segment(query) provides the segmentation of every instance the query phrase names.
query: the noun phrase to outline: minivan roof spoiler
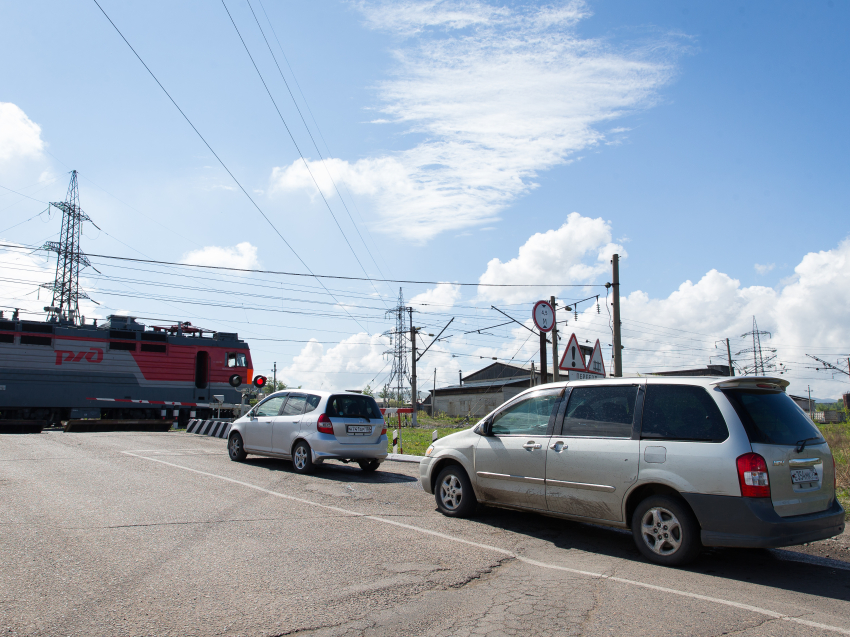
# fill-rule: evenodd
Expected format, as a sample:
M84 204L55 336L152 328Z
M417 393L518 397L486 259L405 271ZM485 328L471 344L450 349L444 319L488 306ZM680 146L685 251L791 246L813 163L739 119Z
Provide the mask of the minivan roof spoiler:
M790 381L774 377L762 376L744 376L742 377L724 378L711 383L721 389L737 387L780 390L784 391L790 384Z

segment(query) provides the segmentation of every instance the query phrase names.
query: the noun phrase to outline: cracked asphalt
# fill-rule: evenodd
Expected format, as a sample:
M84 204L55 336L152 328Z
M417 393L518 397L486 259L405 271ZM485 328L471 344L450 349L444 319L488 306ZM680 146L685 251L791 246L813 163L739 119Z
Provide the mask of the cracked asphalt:
M60 636L215 635L424 635L435 636L510 635L773 636L850 635L850 542L845 535L829 542L777 550L707 550L690 569L670 569L647 564L624 531L490 508L469 520L450 520L436 512L433 498L419 488L416 464L386 462L376 474L364 475L357 468L333 462L312 476L295 475L288 462L252 457L245 463L230 462L222 440L177 433L45 434L0 437L0 635Z

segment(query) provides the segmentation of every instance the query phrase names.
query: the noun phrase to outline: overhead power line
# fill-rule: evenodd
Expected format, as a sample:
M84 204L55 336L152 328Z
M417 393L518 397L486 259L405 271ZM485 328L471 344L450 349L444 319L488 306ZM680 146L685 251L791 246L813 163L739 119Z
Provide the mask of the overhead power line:
M96 5L147 71L198 136L204 144L256 209L298 260L312 275L312 270L284 237L266 214L246 190L235 176L176 102L120 30L101 6L97 0L93 0ZM353 317L349 315L361 329L366 329ZM333 298L333 294L326 289L329 295ZM323 288L323 283L318 281Z
M314 183L322 199L355 259L368 280L371 282L371 278L357 255L334 213L311 170L309 165L294 137L279 108L267 84L231 14L224 0L222 0L222 4L237 34L275 109L289 137L296 149L307 171ZM259 22L254 13L254 17L259 27ZM267 46L271 52L271 48L266 39ZM376 294L379 294L373 283ZM265 40L265 35L263 32L263 37ZM251 11L253 15L253 7Z
M446 284L464 286L523 288L532 287L574 287L578 288L591 287L604 287L603 284L577 284L543 283L505 284L416 280L381 279L369 279L361 277L316 274L312 272L308 273L302 273L257 269L240 268L171 262L162 260L144 259L89 253L89 257L144 263L228 271L269 274L320 279L330 279L360 281L385 281L394 283L432 285ZM0 246L13 249L38 250L38 248L13 244L0 244Z
M284 83L295 107L315 149L329 178L330 179L339 198L339 199L343 206L363 245L370 257L373 263L381 274L383 276L385 276L379 266L366 242L361 233L356 223L351 214L345 201L340 192L335 180L334 180L332 175L326 164L325 159L320 150L305 119L296 99L284 75L272 48L269 42L257 16L251 4L250 0L247 0L247 3L252 14L263 38L279 72L280 76ZM305 166L310 173L312 178L312 174L306 160L302 154L302 161L304 161ZM353 247L349 244L349 246L352 250L352 253L354 253ZM327 205L330 210L327 200L325 200L325 204ZM280 43L278 39L278 44L280 47ZM357 258L356 252L354 257ZM334 219L336 222L336 218L334 215ZM340 230L342 233L342 229L340 226ZM277 38L276 33L274 38ZM345 236L344 231L342 236ZM366 273L365 268L364 269L364 273ZM268 18L267 14L266 16L267 20ZM270 27L271 25L270 21L269 23ZM337 223L338 227L339 225L338 221ZM278 106L275 104L276 108ZM278 111L278 112L280 116L280 112ZM314 177L314 182L316 181ZM361 263L361 268L363 267ZM263 7L264 13L265 11ZM232 16L231 19L232 22ZM235 22L234 25L235 28ZM282 52L282 46L281 49ZM291 66L290 69L291 72ZM303 92L302 95L303 98ZM293 141L294 144L294 138ZM300 154L300 148L299 151Z
M319 136L322 141L329 156L334 155L325 138L303 90L285 52L272 22L267 13L262 0L258 0L280 51L286 63L301 97ZM342 184L347 193L352 205L359 215L361 220L365 225L365 220L357 205L356 201L346 183L343 179ZM363 226L367 234L372 241L374 247L378 247L377 243L366 225ZM385 266L392 276L392 271L380 252L378 254ZM386 276L376 262L376 265L382 277Z

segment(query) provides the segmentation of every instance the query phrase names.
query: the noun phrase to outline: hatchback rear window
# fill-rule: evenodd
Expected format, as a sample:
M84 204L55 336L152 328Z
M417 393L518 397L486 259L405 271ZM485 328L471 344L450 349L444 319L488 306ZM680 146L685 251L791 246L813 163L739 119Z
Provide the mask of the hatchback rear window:
M647 439L692 441L703 442L720 442L728 438L728 429L719 408L705 389L701 387L684 385L647 384L641 430L641 438Z
M326 414L330 417L343 417L382 418L382 415L374 399L368 396L352 395L334 395L329 398L327 405Z
M810 438L809 444L819 444L823 439L818 429L805 413L783 392L774 391L739 389L730 389L723 391L734 407L746 430L751 443L758 443L778 445L795 445Z

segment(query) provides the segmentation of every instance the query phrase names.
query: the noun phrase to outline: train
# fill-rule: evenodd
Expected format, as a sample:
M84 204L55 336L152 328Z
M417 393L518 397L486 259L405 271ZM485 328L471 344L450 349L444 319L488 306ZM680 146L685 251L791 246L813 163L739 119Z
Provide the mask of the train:
M71 322L23 320L17 311L7 317L0 311L0 421L39 421L49 426L76 419L148 420L166 419L184 424L191 418L207 418L219 415L238 414L237 407L245 398L239 387L251 385L253 367L248 344L235 333L204 330L185 322L166 326L148 326L131 316L110 315L99 325L97 320Z

